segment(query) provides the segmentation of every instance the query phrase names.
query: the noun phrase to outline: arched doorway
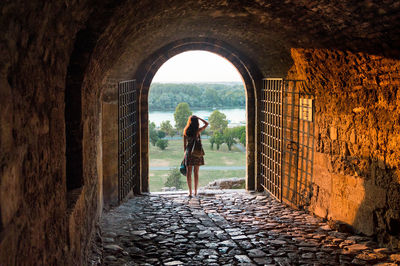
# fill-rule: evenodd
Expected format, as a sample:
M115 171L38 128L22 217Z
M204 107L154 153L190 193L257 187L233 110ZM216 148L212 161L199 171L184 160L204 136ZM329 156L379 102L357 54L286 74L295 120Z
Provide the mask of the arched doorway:
M186 178L179 174L176 168L182 162L182 132L190 113L208 121L210 124L202 134L202 142L206 156L204 157L205 165L200 168L199 190L201 190L211 182L221 179L230 179L241 184L240 188L244 188L245 178L246 157L245 136L246 130L245 93L243 79L235 67L226 59L212 52L195 50L181 53L173 57L160 67L152 81L148 99L149 113L149 186L150 192L174 191L186 190L188 188L185 182ZM176 120L175 116L177 111L182 114ZM215 117L220 117L217 123ZM240 185L235 183L235 187Z
M140 146L140 187L142 192L149 192L149 156L148 145L149 141L148 136L148 95L152 79L160 67L170 58L180 53L193 50L201 50L211 52L219 55L225 58L234 65L242 77L245 88L246 98L246 120L247 124L246 137L246 145L247 149L246 156L246 189L251 190L259 189L256 177L256 152L257 112L256 89L259 85L258 81L261 81L261 75L257 68L243 55L227 44L214 39L198 38L177 41L161 48L153 54L141 64L135 76L137 86L140 91L139 96L139 121L140 126L139 130Z

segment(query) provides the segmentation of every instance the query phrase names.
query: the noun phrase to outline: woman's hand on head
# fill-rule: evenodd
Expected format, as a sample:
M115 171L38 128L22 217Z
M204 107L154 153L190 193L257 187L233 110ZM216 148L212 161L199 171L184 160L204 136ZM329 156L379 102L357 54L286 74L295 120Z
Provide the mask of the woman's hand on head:
M199 117L197 117L199 120L206 124L207 122L203 119Z

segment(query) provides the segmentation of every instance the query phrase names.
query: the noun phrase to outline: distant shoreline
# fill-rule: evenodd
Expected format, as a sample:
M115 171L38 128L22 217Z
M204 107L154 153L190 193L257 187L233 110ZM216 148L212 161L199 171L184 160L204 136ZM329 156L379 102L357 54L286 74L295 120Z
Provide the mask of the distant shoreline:
M243 84L243 82L241 81L237 81L215 82L207 82L201 81L203 82L153 82L150 84L216 84L220 85L221 84L225 85L236 84Z
M246 103L245 90L242 83L220 83L156 83L152 84L149 92L148 105L152 110L165 111L174 111L177 105L182 102L186 102L189 105L191 109L205 109L209 110L227 108L227 109L244 108Z
M246 123L246 108L227 108L225 109L218 109L221 113L225 114L227 119L230 126L234 126L234 125L238 126ZM163 110L149 110L149 121L154 122L158 127L164 121L170 120L172 126L175 126L174 115L175 110L171 110L167 111ZM197 115L205 119L209 117L214 110L212 109L198 108L200 109L193 109L191 110L194 115Z
M217 110L222 112L223 110L232 109L245 109L245 106L226 106L224 107L191 107L191 111L201 111L205 110L208 111L213 110ZM174 112L175 110L175 108L171 109L161 109L153 108L149 106L149 112L162 111L170 111Z

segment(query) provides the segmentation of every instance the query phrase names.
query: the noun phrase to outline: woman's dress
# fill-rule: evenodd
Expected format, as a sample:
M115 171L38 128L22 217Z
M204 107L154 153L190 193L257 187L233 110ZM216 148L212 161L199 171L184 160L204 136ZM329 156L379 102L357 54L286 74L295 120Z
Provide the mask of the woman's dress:
M186 148L187 152L186 151L187 157L186 165L191 166L204 165L204 158L202 155L201 157L191 156L190 152L192 151L193 145L196 138L196 136L190 137L191 136L187 136L187 141L188 143ZM200 141L201 143L201 140Z

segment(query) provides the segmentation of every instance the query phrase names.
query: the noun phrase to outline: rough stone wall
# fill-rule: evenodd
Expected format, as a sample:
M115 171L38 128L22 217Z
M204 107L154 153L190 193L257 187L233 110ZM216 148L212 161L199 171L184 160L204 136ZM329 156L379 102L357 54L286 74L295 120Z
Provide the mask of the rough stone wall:
M73 49L76 33L82 28L92 9L89 1L74 2L68 1L50 3L31 1L1 2L0 27L2 31L0 38L0 175L0 265L28 265L33 263L44 265L76 265L81 264L93 224L99 212L101 196L95 192L100 184L96 175L91 175L90 179L86 177L86 184L95 188L89 189L83 188L82 193L76 202L74 210L67 210L65 155L65 132L64 97L68 63ZM97 165L96 161L101 154L98 150L88 150L92 152L89 165ZM85 124L88 131L94 126Z
M141 0L134 5L128 1L121 6L116 12L115 19L105 33L102 40L108 49L118 45L123 48L120 57L115 58L112 74L118 76L133 74L141 60L141 52L154 51L171 42L190 37L206 37L221 40L245 51L247 56L258 62L261 70L267 75L275 76L282 73L282 69L286 68L290 57L289 51L291 47L322 47L342 50L347 49L399 56L400 52L398 48L400 41L399 15L400 3L393 1L374 1L370 0L360 1L308 1L290 0L283 2L278 0L268 1L240 1L230 2L225 0L205 1L192 0L188 1L174 0L167 2L156 2L148 0ZM108 53L104 57L111 57L114 53ZM117 39L121 42L110 42L111 39ZM134 59L128 55L134 55L139 56Z
M308 87L315 92L315 105L316 151L314 159L314 193L310 209L318 215L350 224L358 231L370 235L378 235L379 241L400 248L400 144L400 60L362 53L353 53L346 51L319 49L292 49L292 55L298 78L306 80Z
M104 85L102 99L102 139L103 161L103 180L104 188L103 193L105 206L114 205L118 203L118 93L117 80L107 80Z

